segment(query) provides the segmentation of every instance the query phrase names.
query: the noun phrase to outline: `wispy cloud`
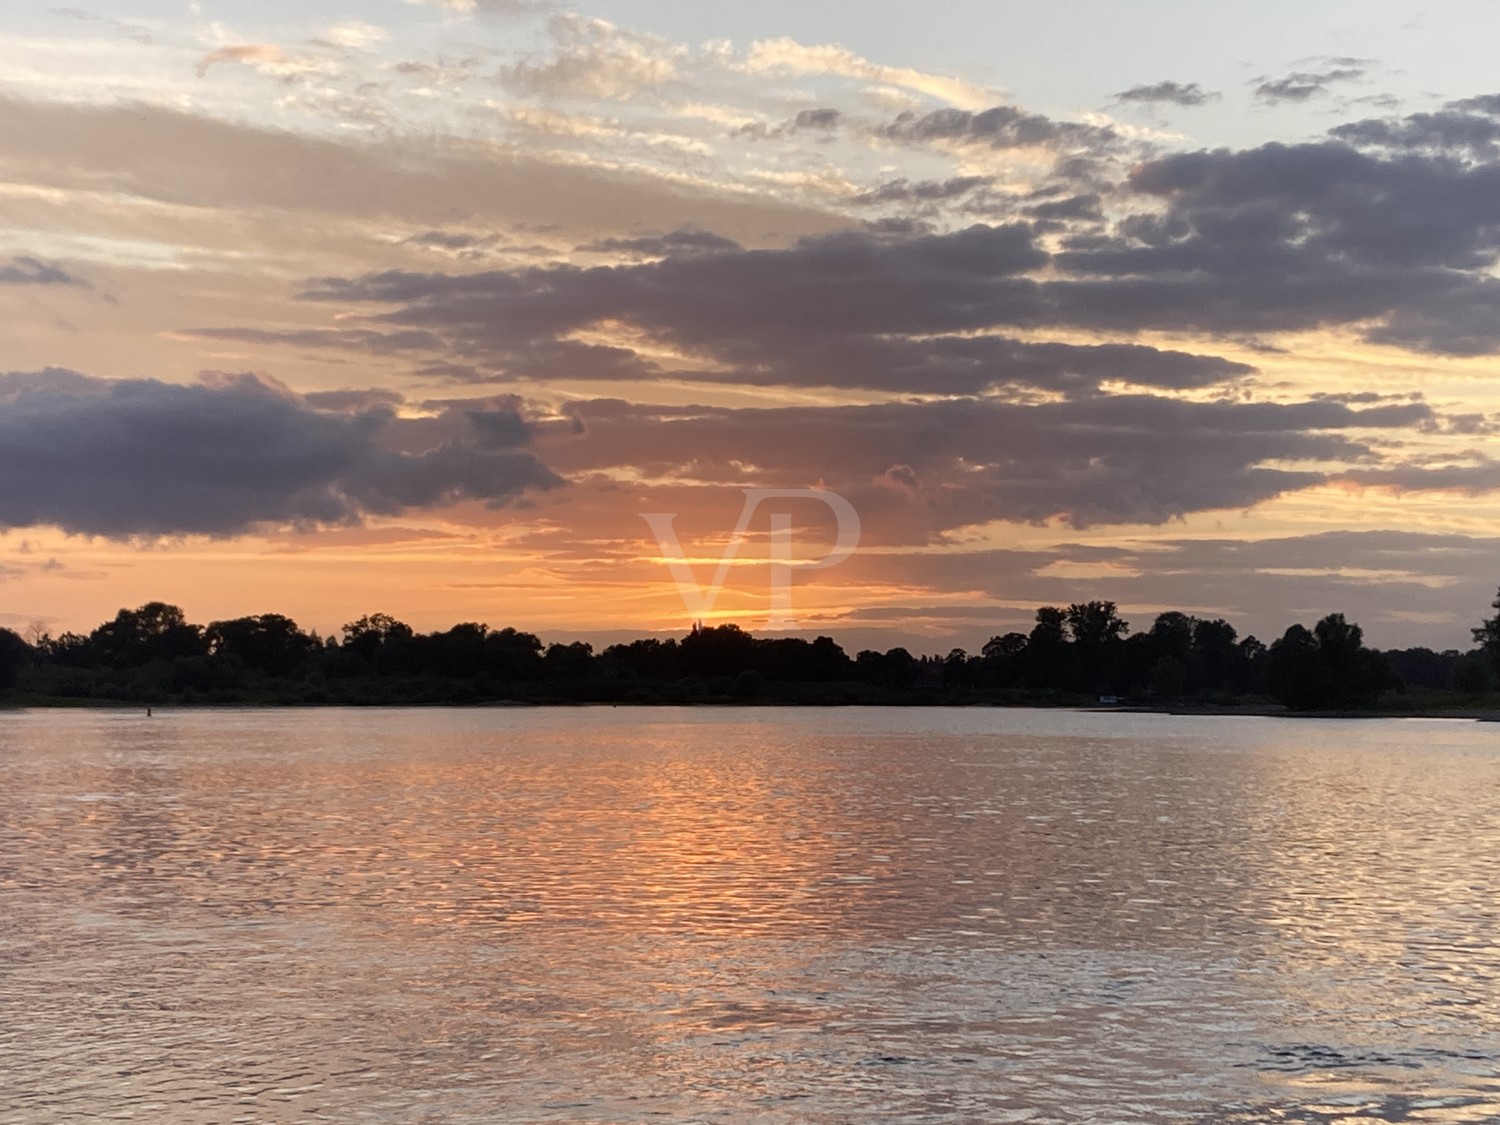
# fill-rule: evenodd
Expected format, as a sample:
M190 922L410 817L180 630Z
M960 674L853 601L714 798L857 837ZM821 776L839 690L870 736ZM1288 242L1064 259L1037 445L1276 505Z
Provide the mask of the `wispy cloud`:
M996 101L995 91L965 79L925 72L909 68L875 63L838 44L806 45L788 37L754 41L743 61L742 66L751 73L806 75L833 75L912 90L960 108L979 109Z
M658 38L627 32L604 20L590 19L571 14L552 17L547 24L549 33L556 47L552 55L512 63L501 70L501 81L515 92L553 98L569 97L598 100L621 100L658 86L674 78L686 49Z
M1368 72L1362 60L1339 60L1353 65L1341 65L1318 71L1296 71L1277 79L1257 79L1254 91L1255 97L1269 104L1277 104L1286 102L1301 103L1326 94L1332 85L1360 80Z
M57 286L91 288L88 282L74 274L58 266L30 256L21 255L0 262L0 285L27 286Z
M1159 82L1134 86L1115 95L1116 100L1123 103L1158 104L1168 104L1186 108L1196 108L1220 99L1221 95L1217 92L1204 90L1199 83L1180 83L1169 79Z

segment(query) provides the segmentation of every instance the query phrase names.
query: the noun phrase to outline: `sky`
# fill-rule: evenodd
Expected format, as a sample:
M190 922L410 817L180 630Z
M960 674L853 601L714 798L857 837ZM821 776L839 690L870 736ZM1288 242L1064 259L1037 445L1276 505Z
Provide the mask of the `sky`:
M1500 87L1484 45L1500 37L1500 8L1486 2L1053 3L964 0L705 4L695 0L603 0L579 8L533 0L130 0L65 8L18 0L0 20L0 627L85 631L123 606L172 600L198 621L280 611L326 633L366 613L388 612L425 631L468 620L593 642L683 631L696 615L761 631L776 611L774 560L789 551L796 622L847 644L944 653L1029 624L1036 606L1108 598L1137 629L1168 608L1227 620L1264 640L1335 610L1359 622L1375 645L1462 648L1500 583L1500 280ZM725 584L707 613L690 610L646 518L670 513L686 560L705 585L726 556ZM860 521L859 546L838 566L812 567L836 547L835 508L816 494L845 498ZM747 489L816 492L758 507L732 555Z

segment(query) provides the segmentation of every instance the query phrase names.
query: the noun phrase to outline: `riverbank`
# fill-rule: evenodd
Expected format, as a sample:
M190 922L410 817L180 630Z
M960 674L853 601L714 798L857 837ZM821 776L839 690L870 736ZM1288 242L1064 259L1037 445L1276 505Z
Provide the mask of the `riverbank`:
M817 692L818 698L782 696L773 692L752 697L707 693L653 693L653 698L559 698L554 696L482 699L425 698L394 693L378 697L363 693L315 699L292 695L246 695L235 698L175 698L141 699L52 697L14 693L0 698L0 712L26 710L203 710L226 709L432 708L436 709L678 707L702 708L751 707L768 709L898 707L902 708L1047 709L1106 714L1154 714L1196 717L1251 717L1311 719L1420 719L1500 722L1500 698L1452 705L1435 704L1431 699L1403 704L1394 698L1369 708L1297 711L1268 700L1249 700L1229 703L1093 704L1081 696L1050 698L1031 692L1024 698L976 698L974 692L959 695L930 692L867 692L862 685L833 685L857 690Z
M1226 706L1132 705L1087 707L1080 710L1109 713L1163 714L1185 716L1227 716L1314 719L1422 719L1500 722L1500 703L1488 706L1435 707L1374 707L1367 709L1346 709L1297 711L1275 704L1246 703Z

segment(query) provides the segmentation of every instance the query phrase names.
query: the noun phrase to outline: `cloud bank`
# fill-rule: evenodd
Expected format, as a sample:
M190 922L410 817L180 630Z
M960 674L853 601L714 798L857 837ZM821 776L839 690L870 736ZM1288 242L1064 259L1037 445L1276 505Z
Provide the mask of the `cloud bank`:
M150 380L101 380L53 369L41 373L0 375L0 529L52 525L69 532L118 538L186 534L228 536L272 525L328 525L473 499L499 504L515 501L525 491L553 488L561 481L526 448L529 431L513 408L477 406L447 421L454 434L422 450L402 449L398 443L406 425L385 405L332 411L251 375L217 376L187 387Z

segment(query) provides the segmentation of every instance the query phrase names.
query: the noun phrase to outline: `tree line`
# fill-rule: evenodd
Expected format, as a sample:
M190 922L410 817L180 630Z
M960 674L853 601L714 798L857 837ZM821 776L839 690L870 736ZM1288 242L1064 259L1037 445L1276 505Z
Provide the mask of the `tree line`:
M1277 702L1295 710L1364 709L1392 693L1481 695L1491 690L1500 661L1500 612L1472 631L1477 648L1469 652L1410 649L1381 652L1365 647L1361 627L1333 613L1309 627L1295 623L1270 645L1239 635L1228 621L1165 611L1145 630L1133 632L1112 601L1039 607L1031 630L994 636L977 654L955 648L945 656L915 656L903 647L848 653L830 638L756 637L734 625L698 626L682 638L645 638L596 650L583 642L544 644L536 634L470 622L425 635L387 614L371 614L343 626L338 636L322 637L280 614L262 614L197 625L180 608L160 601L122 611L90 632L53 637L34 625L26 637L0 628L0 689L14 702L166 702L322 704L545 702L1005 703L1060 704L1109 700L1143 704Z

